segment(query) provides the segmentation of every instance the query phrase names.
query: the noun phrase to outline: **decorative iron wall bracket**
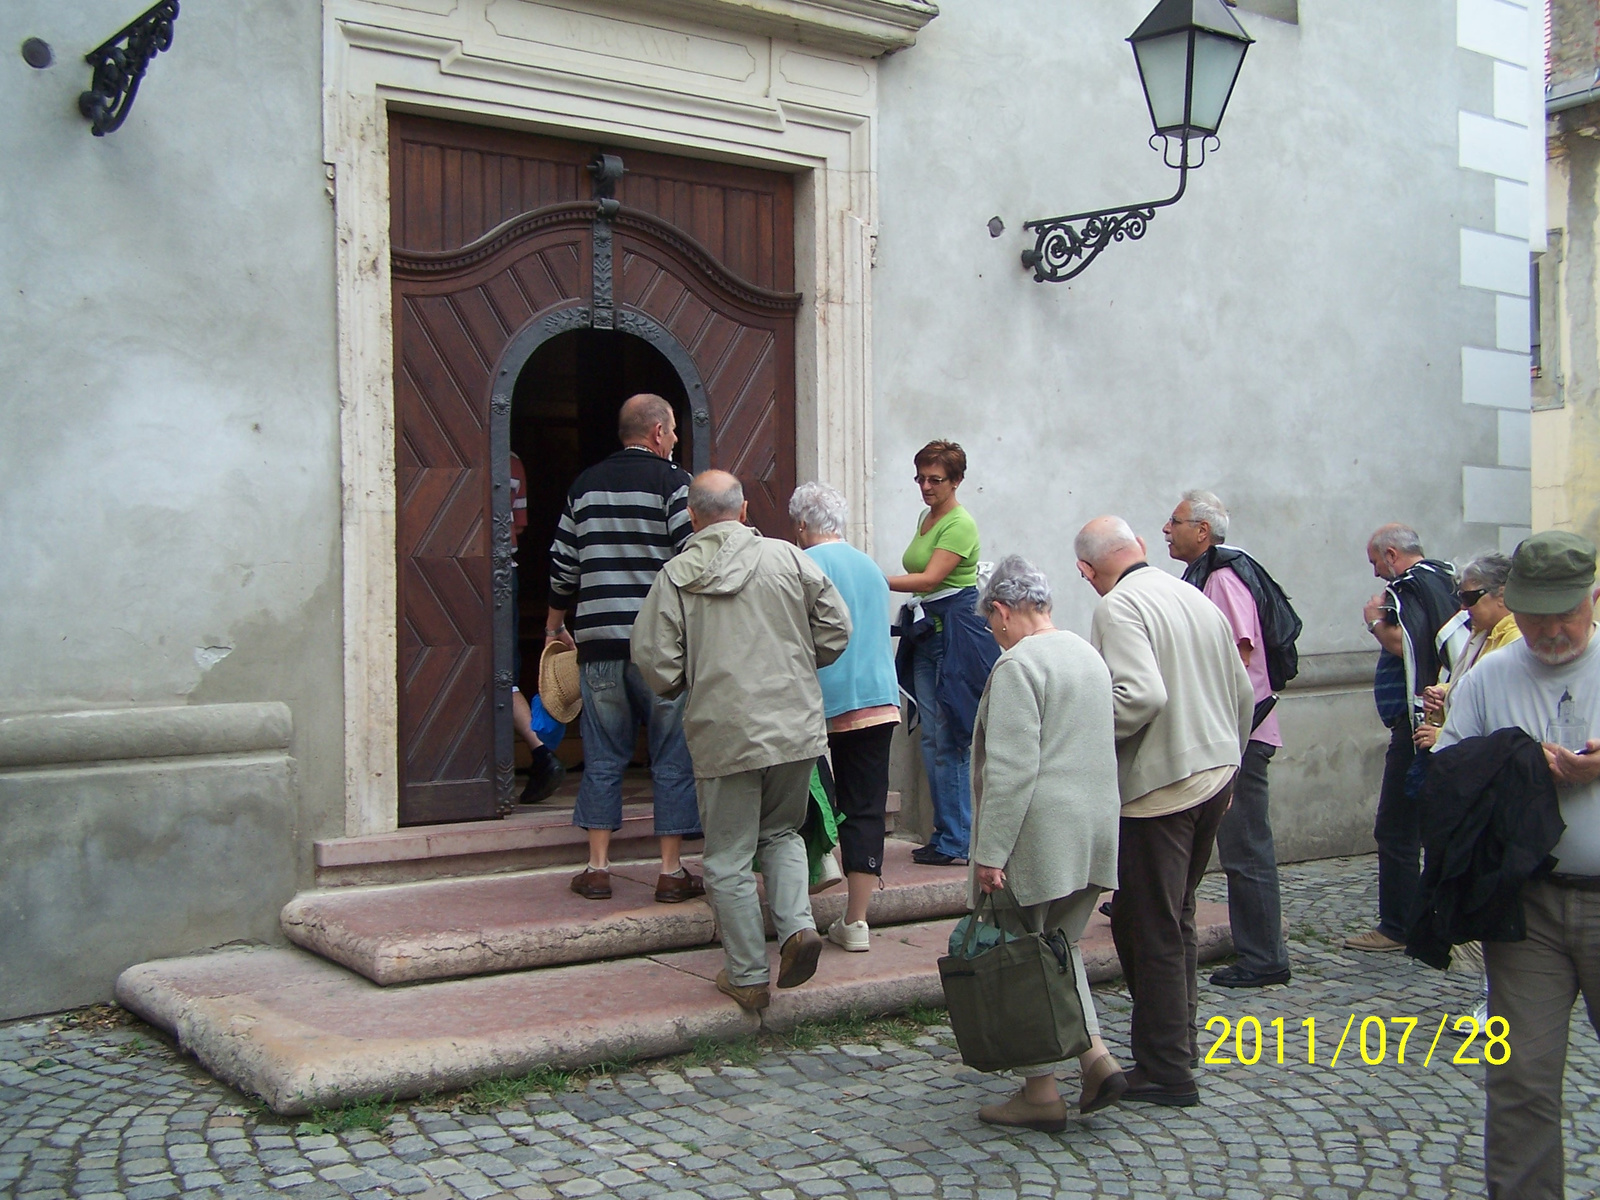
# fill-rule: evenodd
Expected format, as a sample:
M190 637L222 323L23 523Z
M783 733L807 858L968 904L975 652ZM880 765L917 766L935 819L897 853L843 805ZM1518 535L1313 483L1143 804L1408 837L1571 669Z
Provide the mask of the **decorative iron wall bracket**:
M1033 270L1035 282L1067 282L1080 274L1113 242L1140 240L1158 209L1174 205L1184 196L1189 170L1203 165L1207 151L1216 147L1215 135L1198 140L1198 156L1191 157L1191 139L1155 136L1152 143L1161 138L1165 164L1179 171L1179 185L1174 194L1166 199L1025 222L1023 229L1036 233L1036 246L1021 253L1023 267ZM1171 162L1171 144L1179 142L1178 163Z
M179 0L160 0L156 4L86 56L85 60L93 69L91 88L79 96L80 113L90 122L93 135L99 137L119 129L129 114L145 71L156 54L170 48L173 38L173 28L179 12Z

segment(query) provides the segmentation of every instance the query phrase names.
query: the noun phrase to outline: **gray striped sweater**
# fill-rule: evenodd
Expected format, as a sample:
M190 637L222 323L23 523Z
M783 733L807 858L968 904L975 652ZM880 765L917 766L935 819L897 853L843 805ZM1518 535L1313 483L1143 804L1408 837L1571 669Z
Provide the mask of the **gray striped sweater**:
M682 547L692 531L686 504L690 475L679 466L641 447L626 447L581 473L571 488L550 549L550 606L569 611L568 624L577 644L580 662L629 659L632 625L657 573Z

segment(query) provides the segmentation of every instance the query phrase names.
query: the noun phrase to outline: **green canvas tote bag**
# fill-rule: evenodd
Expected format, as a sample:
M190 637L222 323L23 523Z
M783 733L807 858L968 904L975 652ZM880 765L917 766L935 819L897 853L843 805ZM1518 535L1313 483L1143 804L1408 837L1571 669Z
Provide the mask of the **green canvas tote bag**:
M950 1021L963 1062L977 1070L991 1072L1048 1064L1076 1057L1089 1048L1090 1039L1076 986L1071 948L1057 930L1051 938L1028 928L1021 911L1008 892L988 894L965 920L968 927L957 951L937 960ZM987 913L990 927L1012 924L1024 931L982 948L979 921ZM1010 920L995 918L1008 907Z

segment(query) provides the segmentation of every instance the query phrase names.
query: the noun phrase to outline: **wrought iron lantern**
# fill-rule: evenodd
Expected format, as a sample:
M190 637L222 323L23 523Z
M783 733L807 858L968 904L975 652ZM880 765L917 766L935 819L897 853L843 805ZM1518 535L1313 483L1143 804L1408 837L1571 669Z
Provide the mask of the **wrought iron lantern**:
M1183 196L1189 170L1203 165L1207 149L1216 149L1218 130L1251 39L1222 0L1161 0L1128 39L1133 48L1153 127L1152 148L1160 140L1165 164L1180 173L1177 191L1168 199L1026 222L1023 228L1036 232L1036 246L1022 253L1022 265L1033 270L1036 282L1064 282L1081 274L1110 243L1142 238L1157 209L1175 204Z

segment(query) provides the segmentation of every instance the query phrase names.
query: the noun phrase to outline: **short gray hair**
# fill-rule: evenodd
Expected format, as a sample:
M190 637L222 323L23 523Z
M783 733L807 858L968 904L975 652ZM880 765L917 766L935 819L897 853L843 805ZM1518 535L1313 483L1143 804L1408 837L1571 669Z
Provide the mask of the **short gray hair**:
M1050 613L1052 605L1051 588L1046 576L1020 555L1010 555L1001 560L994 568L977 602L977 612L986 617L992 614L996 601L1014 609L1030 608L1041 613Z
M1192 522L1205 522L1208 526L1212 542L1216 544L1225 543L1230 521L1228 512L1218 497L1211 492L1199 489L1191 489L1183 493L1182 500L1190 505Z
M1092 533L1089 526L1085 526L1075 538L1074 547L1076 559L1095 566L1111 553L1130 547L1136 547L1138 543L1136 534L1123 518L1113 516L1104 519L1105 528Z
M1413 528L1397 523L1391 523L1378 529L1369 540L1369 547L1380 552L1391 549L1403 554L1425 555L1424 549L1419 535Z
M843 536L849 513L847 499L836 489L821 482L809 481L800 484L792 494L788 508L790 519L805 525L810 531Z
M1471 558L1460 569L1459 576L1463 583L1471 580L1496 596L1502 593L1509 577L1512 564L1510 558L1501 553L1489 552Z
M689 509L704 519L716 520L737 519L745 500L742 484L734 476L731 486L721 490L714 490L708 486L703 475L695 477L689 487L687 501Z

